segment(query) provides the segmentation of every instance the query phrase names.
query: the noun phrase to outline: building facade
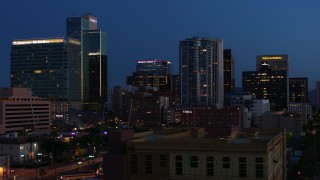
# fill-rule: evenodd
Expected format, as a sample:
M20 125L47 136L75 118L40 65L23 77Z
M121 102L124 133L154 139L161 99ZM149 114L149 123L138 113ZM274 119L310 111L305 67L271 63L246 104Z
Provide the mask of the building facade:
M281 111L278 111L274 112L265 112L261 117L261 128L285 128L287 132L289 132L293 133L295 137L300 137L303 130L302 128L306 123L307 122L304 118L301 112L293 112Z
M142 74L162 75L172 75L172 65L170 61L166 60L159 60L153 59L155 60L141 60L137 61L136 70L136 72L138 72Z
M155 132L148 136L127 142L127 162L128 166L127 171L128 176L127 179L133 180L156 179L173 179L177 180L182 179L198 179L202 180L213 179L225 180L246 179L269 179L286 180L286 134L285 130L249 130L243 133L234 134L228 138L218 139L207 138L206 133L204 129L197 130L185 131L173 133L167 132Z
M83 109L85 110L97 112L102 112L104 105L107 101L108 96L107 77L107 57L106 34L103 30L97 29L97 18L90 14L86 14L79 17L70 17L66 19L66 24L67 28L66 35L68 37L75 38L81 42L81 71L81 81L80 85L81 93L81 98L83 105Z
M46 39L35 39L15 40L12 42L11 59L11 87L28 88L32 88L33 96L45 98L56 104L69 104L75 107L81 108L81 91L80 89L81 79L80 46L80 41L73 39L64 40L63 38L48 38ZM64 112L63 114L67 114L68 110L63 106L57 106L58 109ZM61 115L61 113L53 109L52 116L54 118Z
M33 132L44 130L50 130L51 120L51 106L50 101L44 100L38 97L32 96L31 90L27 88L2 88L0 91L0 133L3 134L15 132L23 134Z
M223 63L223 40L221 39L202 38L198 37L192 37L194 38L187 39L180 41L179 50L179 61L181 89L181 100L180 104L182 107L197 106L217 106L218 108L222 108L224 104L224 92Z
M269 99L270 104L273 105L270 110L278 110L276 111L287 109L288 101L288 82L287 71L273 71L268 68L267 64L266 67L262 67L259 71L246 71L242 72L242 86L244 92L248 92L256 96L257 99Z
M82 60L83 94L83 102L85 110L102 112L103 104L107 102L108 86L107 88L108 83L107 78L107 66L106 37L106 33L100 30L88 30L83 32L82 46L83 54Z
M289 78L289 102L307 102L308 100L308 78Z
M235 92L235 85L234 68L234 63L232 51L231 49L226 49L222 52L224 53L223 57L224 61L223 66L224 64L224 70L223 68L224 74L224 92L227 93L231 93Z
M139 60L138 62L137 60L136 70L137 71L133 72L132 76L127 76L127 82L126 80L127 85L135 86L140 88L143 89L147 87L152 87L157 88L158 91L166 91L170 92L172 88L172 69L171 62L166 60Z
M11 156L9 157L11 164L20 165L25 165L28 161L35 160L40 149L39 144L41 138L37 137L29 137L26 136L22 137L1 137L0 140L0 154L3 155L7 155Z
M257 55L256 58L256 70L259 71L262 67L264 65L268 65L271 70L274 71L287 71L287 73L289 69L288 60L288 55L284 55L285 54L281 55Z
M234 126L238 128L239 131L241 128L241 116L239 108L234 107L230 107L224 108L219 109L215 107L208 107L210 108L202 107L192 107L188 108L176 108L174 111L174 121L184 127L197 127L218 126Z
M11 87L33 88L33 95L47 98L51 100L61 100L65 99L75 101L80 100L80 91L79 87L80 81L80 64L79 60L80 50L80 42L69 38L66 42L63 38L51 38L47 39L35 39L15 40L12 42L11 59Z

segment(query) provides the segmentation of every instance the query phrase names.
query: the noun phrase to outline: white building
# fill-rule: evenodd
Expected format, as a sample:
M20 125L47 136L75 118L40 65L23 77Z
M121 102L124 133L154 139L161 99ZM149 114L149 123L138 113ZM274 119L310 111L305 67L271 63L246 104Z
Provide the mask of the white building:
M36 155L39 150L39 145L38 141L36 137L21 137L17 138L3 137L5 138L0 138L0 155L10 155L10 160L12 164L21 164L25 163L29 160L31 160L35 159Z

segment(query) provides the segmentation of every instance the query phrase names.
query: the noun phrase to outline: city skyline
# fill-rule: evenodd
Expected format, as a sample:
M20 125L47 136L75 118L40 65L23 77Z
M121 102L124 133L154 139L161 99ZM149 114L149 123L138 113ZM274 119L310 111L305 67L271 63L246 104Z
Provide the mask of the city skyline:
M1 13L2 17L9 17L4 19L5 28L1 28L2 40L0 54L2 65L0 69L0 87L10 87L10 51L12 40L17 39L65 37L65 18L70 17L76 17L91 12L97 19L99 28L107 32L109 68L109 84L111 89L114 85L125 85L125 77L131 74L135 68L136 61L140 59L166 59L172 62L174 75L178 73L179 59L179 41L195 36L214 38L218 37L224 40L224 49L232 49L234 58L236 86L241 86L241 71L254 71L256 55L265 54L288 54L290 71L288 77L308 77L310 90L314 90L316 81L320 79L317 69L317 64L319 59L317 43L320 39L315 33L320 31L320 26L316 19L320 14L316 8L320 3L316 1L311 1L307 4L299 1L281 2L274 1L262 2L249 1L241 2L234 1L230 2L213 2L205 0L200 3L191 0L183 1L136 2L98 2L91 4L85 1L73 1L63 2L63 6L58 2L44 2L36 0L32 3L16 1L1 2L1 7L6 7Z

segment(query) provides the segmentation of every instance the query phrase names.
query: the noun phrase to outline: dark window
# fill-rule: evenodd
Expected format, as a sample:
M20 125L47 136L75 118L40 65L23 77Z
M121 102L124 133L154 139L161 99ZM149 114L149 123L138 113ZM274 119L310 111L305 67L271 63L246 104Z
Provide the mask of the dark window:
M160 155L160 166L162 167L166 167L167 165L167 155Z
M230 169L230 157L223 157L222 162L222 164L223 162L222 167L226 169Z
M131 168L131 172L132 174L136 174L137 172L137 155L136 154L132 154L131 157L131 162L130 166Z
M190 161L190 167L198 167L198 156L191 156L190 159L191 163Z
M175 163L176 169L176 175L182 175L182 156L177 156L175 157L176 161Z
M246 157L239 157L239 177L246 177L247 175L247 170Z
M152 155L146 155L145 158L145 173L148 174L152 174Z
M208 156L207 159L207 176L214 176L214 157L212 156Z
M256 178L263 178L263 158L256 158Z

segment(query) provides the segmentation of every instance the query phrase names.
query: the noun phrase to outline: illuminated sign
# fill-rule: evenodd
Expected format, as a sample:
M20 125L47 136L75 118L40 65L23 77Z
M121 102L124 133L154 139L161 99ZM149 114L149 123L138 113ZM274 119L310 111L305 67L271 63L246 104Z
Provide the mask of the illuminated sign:
M190 110L183 110L183 113L191 114L193 112Z
M283 58L284 57L278 56L265 56L261 58L263 59L261 60L279 60Z
M89 21L95 23L97 23L97 20L92 18L89 18Z
M80 41L73 39L68 39L68 42L76 45L80 45Z
M154 63L156 61L138 61L139 64L148 63Z
M147 63L151 63L162 62L166 62L170 64L171 62L164 60L140 60L138 61L137 62L137 63L142 64Z
M100 52L91 52L93 53L89 53L89 56L100 55Z
M37 44L41 44L56 43L63 43L64 41L64 39L39 39L37 40L17 40L12 42L12 45L22 45Z

